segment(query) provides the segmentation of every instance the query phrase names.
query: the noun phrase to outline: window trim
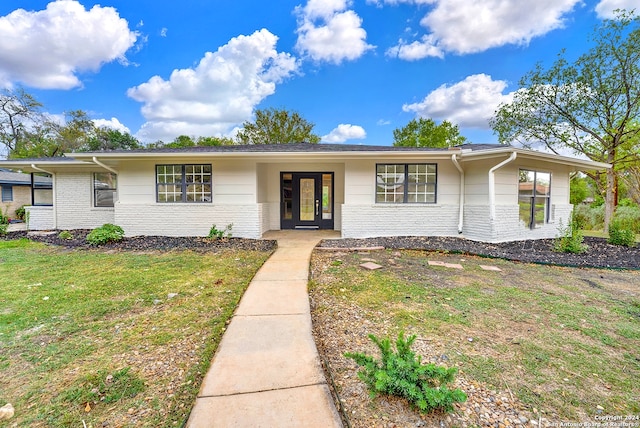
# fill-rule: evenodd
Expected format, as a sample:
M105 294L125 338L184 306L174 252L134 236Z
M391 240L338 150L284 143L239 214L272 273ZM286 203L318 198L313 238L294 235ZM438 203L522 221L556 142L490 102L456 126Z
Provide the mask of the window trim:
M518 167L518 182L517 203L520 208L520 176L523 170L524 171L534 174L532 192L532 196L530 196L529 215L529 224L525 224L528 229L533 230L540 227L535 220L535 213L536 199L540 199L545 200L544 219L543 224L551 224L551 204L552 190L553 174L551 171L535 169L523 167ZM537 196L536 193L538 178L539 173L549 175L548 194L547 196Z
M118 191L118 175L112 172L93 172L92 175L93 199L93 207L96 208L107 208L105 209L113 208L117 199ZM98 189L96 186L96 180L97 182L96 175L99 174L107 174L115 176L115 188L102 188ZM98 201L98 190L105 191L114 191L113 203L110 205L97 205Z
M156 203L163 204L178 204L182 203L191 204L202 204L213 203L213 171L212 164L204 164L190 163L188 164L156 164L154 168L154 172L156 184ZM190 183L187 183L186 178L186 170L188 166L199 166L201 167L208 166L210 170L209 174L210 178L209 182L199 183L204 185L209 184L209 193L208 191L209 200L195 200L191 201L187 200L187 188ZM165 166L170 166L175 167L177 166L181 168L181 182L169 183L165 182L161 183L158 180L158 167L162 167ZM174 201L161 201L159 197L159 187L162 185L180 185L181 193L181 199Z
M417 163L413 162L409 163L397 162L399 163L376 163L375 168L375 186L374 199L376 204L384 204L397 205L401 204L434 205L438 202L438 162L427 162ZM387 166L390 165L404 166L404 181L405 185L403 191L403 200L400 202L378 201L378 173L377 171L379 166ZM433 202L412 202L408 201L409 187L405 184L409 182L409 167L414 165L417 166L432 166L436 169L434 174L435 178L434 183L428 182L420 183L428 185L433 184L434 188L433 197Z

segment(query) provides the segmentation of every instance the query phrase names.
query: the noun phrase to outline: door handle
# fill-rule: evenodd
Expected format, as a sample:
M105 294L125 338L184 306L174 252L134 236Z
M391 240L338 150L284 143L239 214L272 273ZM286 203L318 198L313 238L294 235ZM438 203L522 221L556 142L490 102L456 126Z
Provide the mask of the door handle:
M319 200L315 200L315 206L316 210L315 215L318 216L319 214Z

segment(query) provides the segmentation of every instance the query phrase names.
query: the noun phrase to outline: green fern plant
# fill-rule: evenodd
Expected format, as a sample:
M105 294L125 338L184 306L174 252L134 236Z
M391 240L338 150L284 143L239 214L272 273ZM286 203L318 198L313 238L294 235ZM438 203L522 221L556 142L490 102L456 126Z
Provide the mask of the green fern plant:
M461 389L451 389L447 386L453 381L457 372L457 368L448 368L431 364L421 364L421 357L417 355L410 349L416 338L414 334L405 339L404 334L400 333L395 343L395 351L389 338L380 339L371 334L369 338L376 344L380 351L382 359L376 360L371 356L360 353L346 353L345 357L353 359L359 366L363 367L358 373L358 377L367 384L372 398L379 394L395 395L406 399L422 413L428 413L436 410L453 411L453 403L466 401L467 397Z

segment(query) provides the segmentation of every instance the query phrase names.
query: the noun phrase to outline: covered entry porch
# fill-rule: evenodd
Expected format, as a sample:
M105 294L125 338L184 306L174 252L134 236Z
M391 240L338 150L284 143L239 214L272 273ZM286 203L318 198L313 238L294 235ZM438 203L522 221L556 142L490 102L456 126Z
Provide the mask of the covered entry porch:
M345 179L343 163L329 163L317 164L301 163L270 163L257 165L257 190L258 201L262 209L262 233L272 230L341 230L341 211L344 200L344 187Z

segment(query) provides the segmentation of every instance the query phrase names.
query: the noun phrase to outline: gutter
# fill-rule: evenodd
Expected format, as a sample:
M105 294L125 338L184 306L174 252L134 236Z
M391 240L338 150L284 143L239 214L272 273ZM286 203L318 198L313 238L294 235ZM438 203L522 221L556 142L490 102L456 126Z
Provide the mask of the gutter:
M117 170L114 169L108 166L101 162L94 156L93 158L92 156L92 161L96 164L105 169L117 175L118 174Z
M35 170L51 175L52 179L52 192L53 208L52 206L53 212L53 229L56 230L57 228L57 209L56 186L56 176L53 172L45 170L36 166L35 164L31 164L31 168Z
M454 165L458 170L460 174L460 179L459 202L459 212L458 233L461 234L463 230L464 206L465 197L464 199L465 192L465 174L457 159L457 155L453 154L451 158Z
M490 169L488 174L489 186L489 195L490 217L490 221L494 221L495 217L495 171L511 162L516 159L517 155L516 151L512 151L510 157L496 165Z

